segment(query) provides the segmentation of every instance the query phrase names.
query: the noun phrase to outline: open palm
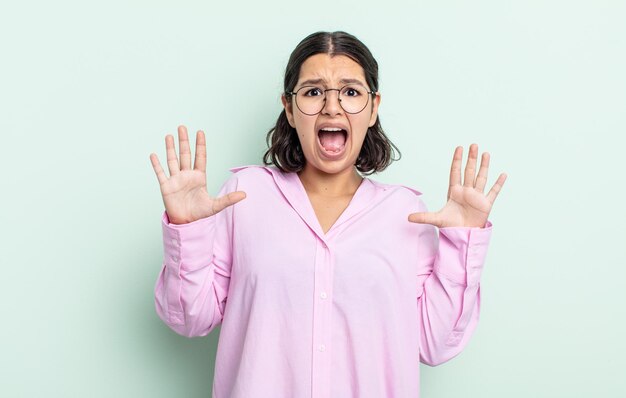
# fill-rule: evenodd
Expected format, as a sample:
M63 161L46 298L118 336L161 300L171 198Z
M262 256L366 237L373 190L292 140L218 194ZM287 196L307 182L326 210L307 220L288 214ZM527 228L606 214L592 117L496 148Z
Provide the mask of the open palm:
M172 224L182 224L191 222L214 215L225 208L238 202L246 197L243 191L232 192L219 198L214 198L209 195L206 188L206 148L205 137L203 131L198 131L196 138L196 152L193 170L191 166L191 154L186 126L179 126L178 131L180 158L180 164L176 154L173 136L168 134L165 138L166 146L167 161L170 177L168 178L163 170L156 154L150 154L150 159L160 185L161 192L168 217Z
M449 227L484 227L486 223L494 202L507 177L504 173L500 175L487 195L484 194L484 189L487 182L489 163L489 154L485 152L481 158L480 168L476 177L476 172L478 148L477 144L471 144L463 181L463 184L461 180L462 147L456 147L454 154L450 174L450 181L446 205L437 212L420 212L409 215L409 222L432 224L440 228Z

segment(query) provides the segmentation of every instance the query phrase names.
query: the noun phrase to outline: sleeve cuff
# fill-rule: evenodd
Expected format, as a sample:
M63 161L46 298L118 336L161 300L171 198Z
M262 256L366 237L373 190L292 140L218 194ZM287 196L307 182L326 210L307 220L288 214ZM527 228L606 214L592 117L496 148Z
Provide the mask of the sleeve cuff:
M162 216L163 245L164 251L164 261L167 267L178 274L180 270L191 271L199 269L210 264L212 259L213 243L215 224L215 217L213 216L201 219L185 224L171 224L165 210Z
M492 223L488 220L484 228L460 227L448 227L440 229L440 243L439 254L440 258L435 269L436 272L457 283L468 285L478 285L486 256L492 231Z

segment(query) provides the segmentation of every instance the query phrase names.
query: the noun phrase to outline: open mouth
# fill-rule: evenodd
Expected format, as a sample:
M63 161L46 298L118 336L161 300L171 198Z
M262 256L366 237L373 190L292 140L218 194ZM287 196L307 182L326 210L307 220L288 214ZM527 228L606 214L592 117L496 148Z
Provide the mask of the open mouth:
M340 153L345 147L346 142L347 138L347 131L339 128L323 128L318 131L318 138L321 145L326 152L331 153Z

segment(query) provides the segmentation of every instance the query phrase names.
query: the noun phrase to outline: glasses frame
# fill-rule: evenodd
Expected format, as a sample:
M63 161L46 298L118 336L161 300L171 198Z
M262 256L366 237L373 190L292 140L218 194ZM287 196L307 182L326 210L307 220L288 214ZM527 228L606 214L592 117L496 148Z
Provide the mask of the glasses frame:
M294 97L294 100L299 111L304 114L309 116L313 116L321 113L325 106L326 100L327 91L337 91L337 98L341 108L348 114L357 114L363 111L367 106L369 104L370 96L375 95L377 91L368 91L366 87L361 85L361 87L365 88L368 95L367 100L365 104L362 109L356 112L350 112L345 109L341 103L341 91L345 88L350 86L354 86L354 84L347 84L339 88L332 88L322 89L316 86L309 86L309 85L300 87L297 91L287 91L285 94L289 95ZM322 106L318 112L314 113L307 113L302 110L299 106L297 100L297 93L304 88L314 88L322 90L323 95L324 97Z

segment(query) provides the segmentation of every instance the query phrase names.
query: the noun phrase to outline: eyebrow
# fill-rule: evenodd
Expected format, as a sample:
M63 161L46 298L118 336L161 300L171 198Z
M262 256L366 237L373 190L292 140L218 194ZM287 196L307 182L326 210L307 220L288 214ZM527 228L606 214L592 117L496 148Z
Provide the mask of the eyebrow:
M322 83L326 83L325 79L319 78L317 79L309 79L304 81L300 84L301 88L303 86L310 85L314 85ZM338 81L342 84L352 84L354 83L366 86L363 82L358 79L350 78L345 78Z

